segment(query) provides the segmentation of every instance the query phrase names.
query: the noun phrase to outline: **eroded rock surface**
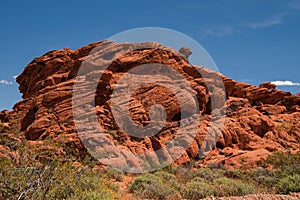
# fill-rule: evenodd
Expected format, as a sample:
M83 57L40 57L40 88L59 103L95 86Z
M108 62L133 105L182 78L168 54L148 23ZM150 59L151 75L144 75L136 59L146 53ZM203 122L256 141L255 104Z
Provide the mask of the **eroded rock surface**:
M127 165L134 166L139 165L139 161L130 158L132 153L140 153L151 152L161 149L176 136L181 118L181 106L174 92L167 87L176 84L172 79L166 80L164 87L152 84L136 89L129 102L129 109L130 117L135 124L145 127L151 123L149 111L154 104L161 104L166 109L166 121L162 130L154 136L140 138L132 136L118 126L112 112L111 99L115 87L122 87L117 83L127 72L137 66L152 63L157 63L165 65L177 71L188 81L199 103L199 107L197 111L201 115L198 128L195 136L184 153L176 158L174 164L179 165L193 159L199 160L199 151L203 157L201 165L206 165L218 163L224 165L228 168L238 168L244 166L256 166L256 161L275 151L300 150L300 96L278 90L272 83L264 83L258 87L245 83L240 83L202 67L197 67L198 71L174 50L164 47L157 43L148 43L152 48L136 49L116 57L106 70L102 70L102 77L98 81L97 65L93 66L96 71L86 71L85 82L96 80L99 82L96 92L82 93L82 105L79 111L79 118L85 121L91 115L90 110L96 111L98 123L104 131L108 143L112 143L116 149L110 149L117 154L121 148L131 153L125 154L115 156L119 165ZM119 46L114 43L103 41L75 50L66 49L52 51L40 57L34 59L17 78L20 91L23 95L23 100L15 105L10 114L6 111L0 113L0 121L7 123L16 123L22 131L21 135L29 141L43 141L50 138L56 141L63 141L67 146L83 152L85 148L78 135L74 122L72 106L72 98L74 85L79 68L85 60L97 57L97 53L90 54L93 49L99 45L104 45L113 52L120 51ZM221 131L210 132L209 140L214 141L217 137L217 142L215 146L206 145L207 135L212 117L218 121L218 115L212 116L210 94L215 97L215 105L220 116L226 115L225 123ZM160 156L172 159L178 150L175 145L173 151L165 152L161 155L152 154L151 160L159 162ZM220 76L224 83L226 94L226 103L222 106L222 98L218 99L222 91L221 83L215 83L215 76ZM87 120L84 128L88 131L94 129L95 124L90 124ZM101 59L104 63L112 60L111 55L102 55ZM186 107L193 106L193 99L186 98ZM91 97L96 100L87 104ZM105 162L110 162L114 157L110 157ZM123 44L127 47L131 44ZM176 87L180 89L180 83Z

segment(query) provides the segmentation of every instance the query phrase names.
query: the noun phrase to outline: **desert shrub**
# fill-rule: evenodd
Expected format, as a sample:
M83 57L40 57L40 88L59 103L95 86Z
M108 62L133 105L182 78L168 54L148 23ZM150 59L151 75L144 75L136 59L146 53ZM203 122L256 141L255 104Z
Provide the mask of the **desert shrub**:
M187 184L187 186L183 189L182 193L182 197L186 199L195 200L202 199L200 198L205 198L209 196L215 195L216 191L215 192L215 187L206 182L204 179L200 178L196 178Z
M106 181L106 184L107 182L110 189L114 191L115 192L119 192L120 186L120 184L116 182L111 182L111 180L109 180L109 182Z
M31 167L18 167L12 166L12 162L8 161L1 160L0 177L0 199L41 199L45 198L46 194L50 187L56 169L55 166L44 166L46 165Z
M115 197L113 192L109 186L105 184L102 178L103 174L101 171L83 167L74 167L67 163L66 164L59 166L56 171L54 175L54 179L52 183L48 194L47 195L47 199L84 199L88 196L93 197L93 196L98 197L102 196L107 198L104 199L114 199Z
M35 199L39 200L44 199L93 199L92 197L95 196L94 200L101 196L105 199L115 199L116 196L112 190L101 177L102 176L102 172L83 167L75 167L68 163L63 164L59 162L55 162L44 164L37 164L33 166L17 166L9 160L5 160L1 159L0 164L0 199L25 199L23 200Z
M243 178L245 180L252 180L258 184L260 185L261 189L263 189L271 191L273 190L273 186L277 183L279 179L275 176L274 171L259 167L260 168L253 169L243 173L245 174Z
M194 175L194 177L199 177L204 179L210 182L214 182L212 181L218 178L223 177L224 177L225 171L220 169L213 169L207 168L203 168L201 169L195 170Z
M172 174L175 174L176 168L171 164L169 164L162 169L162 170Z
M169 188L175 192L178 193L177 191L180 191L181 187L182 189L182 184L181 184L177 181L176 176L165 171L156 171L158 172L153 173L157 176L161 178L163 182L164 188Z
M162 179L152 174L144 174L139 176L138 176L133 182L130 186L130 190L133 192L135 192L139 191L144 190L147 185L153 185L157 184L157 185L162 183Z
M237 169L232 169L234 170L230 170L226 171L225 176L228 178L240 179L244 179L245 178L245 174L244 171Z
M0 145L2 145L6 147L9 151L13 151L17 150L17 149L19 145L19 141L15 138L14 138L10 135L6 133L0 133Z
M263 167L252 170L247 173L251 179L259 184L263 187L268 191L282 193L288 193L293 191L297 191L297 185L300 185L298 177L300 176L300 151L295 154L291 154L290 152L275 152L267 157L267 159L259 160L258 165ZM273 166L273 170L263 169L270 165Z
M176 180L176 176L168 172L164 171L158 171L153 174L159 177L165 182L169 181L173 181Z
M294 192L300 192L300 175L298 174L294 174L296 175L291 175L281 178L277 184L276 183L276 188L279 193L284 194L288 194Z
M295 154L291 154L290 152L275 152L267 157L265 160L261 160L258 164L264 167L271 165L274 169L270 171L270 170L260 168L259 171L256 171L257 173L252 174L251 178L257 182L262 184L267 188L273 190L274 187L278 193L283 193L283 194L299 190L299 186L297 190L297 185L299 185L300 167L299 169L300 163L300 151Z
M117 181L123 181L124 177L124 172L117 169L112 168L108 167L105 171L105 175L109 176L108 177L108 178L112 178L116 180Z
M266 157L268 158L264 161L263 162L264 165L273 165L276 171L275 171L277 176L283 176L296 174L300 174L300 167L299 169L300 163L300 152L295 153L297 154L292 154L289 152L276 152Z
M160 200L167 199L180 199L181 197L179 192L179 188L176 188L176 182L173 178L172 174L170 174L166 172L157 172L157 176L153 174L144 174L137 177L130 186L130 190L140 197L148 199L156 199ZM165 177L166 179L164 180L160 177Z
M153 199L157 200L174 199L181 199L181 197L180 192L176 190L173 188L168 187L161 184L159 185L146 185L145 189L139 193L139 197L140 196L144 199Z
M197 177L203 178L208 181L210 182L214 182L212 181L217 178L224 177L224 175L226 171L221 169L217 169L203 168L195 170L188 169L180 166L176 169L176 173L175 173L178 180L180 182L185 184L189 182L193 179Z
M206 180L210 182L211 182L215 179L221 177L223 177L225 173L225 170L219 169L202 168L200 169L194 170L180 166L176 168L175 173L178 180L180 182L185 184L191 181L193 178L198 177L204 178Z
M178 181L183 184L185 184L189 182L193 179L195 175L194 174L194 170L189 169L184 167L185 166L178 166L175 170L175 172L174 172L176 176Z
M245 195L252 194L255 192L255 188L253 184L248 182L244 182L240 180L232 179L226 177L222 177L220 178L219 178L214 181L217 185L218 191L218 196L241 196Z
M91 191L80 192L82 193L77 193L66 199L69 200L97 200L104 199L106 200L115 199L111 193L107 191L101 191L103 192L95 191L89 190Z
M92 166L97 162L88 155L82 158L83 163L77 163L75 167L70 161L75 161L74 157L64 156L66 157L60 157L56 155L58 149L64 148L63 144L51 139L46 139L43 144L29 145L25 139L15 139L13 134L8 134L15 130L9 130L8 133L0 133L0 145L4 145L5 150L0 158L0 199L17 199L28 200L34 199L38 200L47 199L114 199L118 198L114 191L118 187L108 183L104 177L108 178L112 176L119 179L119 174L110 172L108 176L103 176L104 171L98 170L92 170L92 168L87 166Z

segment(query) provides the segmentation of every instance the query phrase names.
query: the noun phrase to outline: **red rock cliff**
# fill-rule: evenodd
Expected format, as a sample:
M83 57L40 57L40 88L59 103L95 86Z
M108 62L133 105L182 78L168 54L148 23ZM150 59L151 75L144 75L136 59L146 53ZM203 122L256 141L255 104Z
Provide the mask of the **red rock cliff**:
M293 95L288 92L277 90L275 85L264 83L258 87L243 83L239 83L222 75L226 92L225 124L215 146L208 146L204 153L206 157L200 162L204 165L212 163L221 163L229 168L235 168L247 165L254 166L256 161L274 151L295 150L300 150L300 95ZM196 94L199 104L199 111L202 116L199 127L194 140L186 151L174 164L184 163L192 159L199 159L199 153L211 118L209 89L200 74L190 65L186 59L169 50L162 48L152 48L135 50L124 55L115 60L104 73L99 83L95 97L95 107L99 123L118 147L124 148L134 152L141 152L157 150L163 146L176 134L180 111L180 106L175 96L168 90L162 87L150 87L141 88L135 92L130 103L130 115L135 123L145 125L150 120L148 111L151 105L159 103L165 106L167 113L167 121L164 128L156 136L138 139L129 135L117 127L110 106L110 100L115 83L119 80L126 71L138 65L149 63L159 63L164 64L180 72L189 82ZM98 42L76 50L67 49L51 51L40 57L34 59L17 78L20 91L23 95L23 100L15 105L11 113L1 113L0 121L14 121L18 123L24 137L29 141L43 141L48 138L62 141L68 146L81 152L85 150L77 134L73 119L72 106L72 93L76 75L80 66L94 48L102 42ZM205 68L197 67L201 72L213 77L216 73ZM214 93L218 94L218 88L214 87ZM113 51L116 44L110 44Z

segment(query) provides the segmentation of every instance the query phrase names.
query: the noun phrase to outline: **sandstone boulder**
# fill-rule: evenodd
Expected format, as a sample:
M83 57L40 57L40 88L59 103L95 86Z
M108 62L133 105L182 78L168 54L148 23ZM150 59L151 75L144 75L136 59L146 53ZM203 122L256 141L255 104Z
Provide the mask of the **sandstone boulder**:
M273 84L265 83L258 87L245 83L239 83L220 74L200 66L196 68L190 65L187 60L175 51L156 43L143 43L153 48L136 49L114 58L118 52L123 52L122 45L106 41L101 41L76 50L65 49L52 51L40 57L34 59L17 78L20 91L23 95L23 100L15 105L12 112L4 111L0 112L0 122L15 122L21 130L21 136L30 141L37 141L42 142L49 138L64 141L65 147L74 148L83 154L88 143L90 148L98 148L96 144L101 142L102 146L113 144L108 148L115 153L106 152L109 159L103 160L103 164L115 163L121 166L140 166L139 160L131 159L133 154L147 154L154 163L158 162L161 156L167 158L176 165L187 162L192 159L198 160L204 165L216 162L231 168L240 167L248 164L254 167L255 161L276 150L300 149L300 96L278 90ZM130 86L118 83L127 72L138 66L155 63L167 66L181 74L193 89L191 93L180 81L176 82L174 77L165 80L164 86L150 84L139 87L132 93L129 103L129 115L127 120L119 119L113 114L112 103L113 91L117 88L123 91ZM81 84L79 89L85 89L89 82L97 81L97 85L94 91L79 93L81 100L77 102L78 107L74 107L72 100L77 74L80 67L87 59L91 61L88 65L93 71L87 70L83 72L84 78L79 80ZM182 133L182 138L189 138L190 130L196 128L186 119L193 119L195 110L201 116L194 136L190 138L186 149L181 149L173 139L177 136L180 123L185 127L186 132ZM158 130L158 134L138 136L129 134L128 121L140 127L149 127L154 130ZM149 66L147 72L146 80L158 79L152 74L165 74L164 68L157 68ZM99 53L93 51L98 45L103 45L111 50L112 54L106 54L99 58ZM94 132L99 125L107 137L104 139L97 136ZM102 65L111 62L105 71L90 60L100 60ZM125 99L120 96L116 108L125 112L121 105L126 105ZM76 128L74 118L74 108L78 115L76 119L82 121L84 126ZM82 142L78 134L79 129L86 132L87 143ZM164 148L169 145L173 147L166 151L160 152L160 155L148 153ZM151 113L157 103L165 107L165 113L159 108L155 108L155 112ZM226 95L226 104L222 103L222 92L224 88ZM175 95L183 91L181 96L186 98L183 102ZM226 115L224 126L218 126L222 123L221 116ZM198 108L192 109L197 100ZM97 123L92 122L95 114ZM121 128L117 122L124 122ZM156 120L157 124L151 124L152 120ZM190 98L190 94L194 95L196 99ZM102 78L97 77L101 71ZM165 123L161 123L165 115ZM126 42L123 46L130 47ZM63 153L66 149L57 151ZM183 104L186 109L182 111Z

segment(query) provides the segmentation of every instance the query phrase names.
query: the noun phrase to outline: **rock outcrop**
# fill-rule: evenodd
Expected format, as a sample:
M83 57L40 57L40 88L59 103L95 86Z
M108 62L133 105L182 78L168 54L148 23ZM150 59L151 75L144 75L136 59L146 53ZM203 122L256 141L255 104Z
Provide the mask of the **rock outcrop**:
M212 136L218 138L216 145L212 146L207 145L204 150L202 148L212 116L211 108L212 104L210 94L218 98L221 88L215 83L211 88L206 85L218 74L203 67L197 67L201 74L184 58L175 52L156 43L149 43L160 48L151 48L137 49L122 55L113 61L103 73L98 85L96 92L88 95L94 95L94 103L89 104L96 112L99 124L103 129L110 141L119 148L128 150L134 153L141 153L154 151L163 147L175 137L182 115L179 101L173 93L165 87L152 85L141 87L134 92L130 101L130 115L133 122L143 127L147 126L151 120L149 113L152 105L161 104L166 108L166 122L162 130L154 136L141 138L135 137L128 134L118 126L111 109L111 99L116 84L128 70L140 65L150 63L160 63L168 66L182 74L192 87L199 103L199 112L201 116L196 134L188 149L173 163L177 165L187 162L192 159L199 160L199 152L204 151L200 165L221 164L228 168L237 168L245 166L256 166L256 161L275 151L300 150L300 95L293 95L288 92L277 90L275 85L268 83L262 84L258 87L245 83L239 83L222 75L218 75L223 81L226 93L226 105L216 102L220 115L226 115L225 123L218 135ZM86 150L79 137L74 123L72 102L73 90L79 68L85 60L95 55L90 55L91 51L100 44L107 43L103 41L75 50L66 49L51 51L40 57L34 59L17 78L20 91L23 95L23 100L14 106L13 111L0 113L0 121L7 123L17 123L21 131L20 135L29 141L44 141L49 138L62 142L69 148L77 149L78 155ZM107 42L112 51L118 51L116 44ZM125 164L131 160L123 154L124 160L120 160L120 164ZM87 73L86 79L98 78L92 73ZM186 107L194 103L187 98ZM86 111L82 110L82 119L87 115ZM165 85L175 84L170 79ZM204 82L203 74L208 77ZM88 122L85 128L90 129ZM166 153L166 157L174 155ZM111 55L106 55L109 61ZM158 159L154 155L153 160Z

